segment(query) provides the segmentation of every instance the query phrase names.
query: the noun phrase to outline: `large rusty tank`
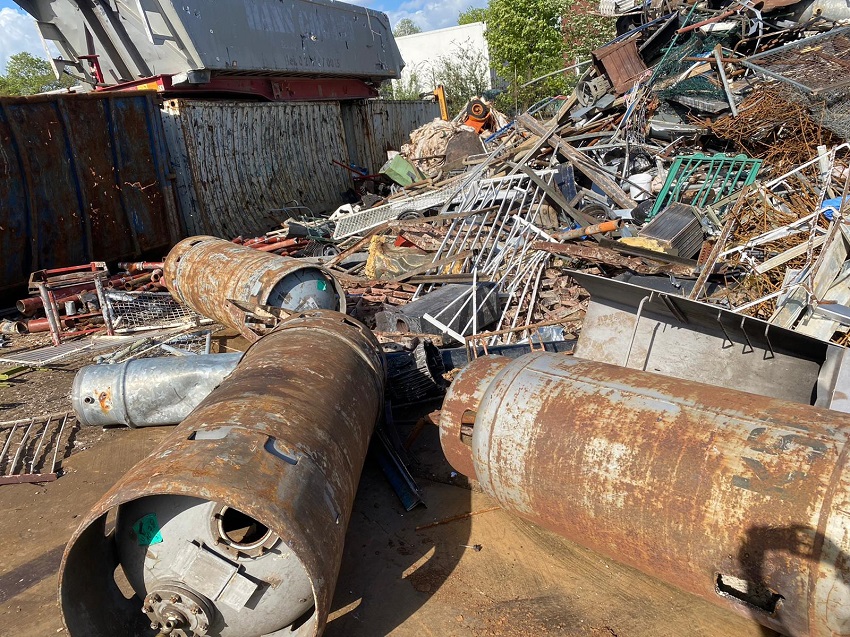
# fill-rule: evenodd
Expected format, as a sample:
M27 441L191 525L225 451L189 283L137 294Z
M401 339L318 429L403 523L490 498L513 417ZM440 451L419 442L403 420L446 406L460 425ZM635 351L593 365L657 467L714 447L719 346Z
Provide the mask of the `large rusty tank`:
M173 296L199 313L240 331L248 340L256 340L259 336L251 324L249 312L259 306L268 306L296 312L316 310L334 310L344 313L346 309L344 289L329 271L311 262L267 253L211 236L196 236L185 239L172 248L164 262L164 281Z
M234 371L148 456L127 473L87 514L67 545L60 572L60 600L64 623L73 637L153 636L204 637L318 636L324 629L340 564L345 533L370 437L383 407L384 361L379 344L366 327L340 313L320 311L290 318L247 350Z
M487 356L472 362L452 383L440 417L442 447L453 467L477 479L483 488L507 510L584 546L727 608L751 616L765 626L792 637L832 637L850 635L850 473L846 472L850 417L838 412L558 354L533 353L514 360Z

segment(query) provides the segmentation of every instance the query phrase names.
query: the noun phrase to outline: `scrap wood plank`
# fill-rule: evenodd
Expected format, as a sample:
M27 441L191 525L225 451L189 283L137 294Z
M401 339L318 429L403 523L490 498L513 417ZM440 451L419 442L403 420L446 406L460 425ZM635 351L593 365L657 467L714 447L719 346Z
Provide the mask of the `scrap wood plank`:
M636 246L628 245L608 238L603 236L600 240L600 244L604 247L611 249L621 254L637 257L651 261L679 266L683 266L682 273L688 272L687 276L691 276L695 274L698 268L698 263L694 260L681 257Z
M637 206L636 202L626 195L622 188L613 180L603 168L577 150L553 132L548 138L549 144L570 161L575 167L592 181L621 208L633 209ZM525 113L519 116L518 120L521 125L531 132L542 137L548 133L544 126L532 117Z

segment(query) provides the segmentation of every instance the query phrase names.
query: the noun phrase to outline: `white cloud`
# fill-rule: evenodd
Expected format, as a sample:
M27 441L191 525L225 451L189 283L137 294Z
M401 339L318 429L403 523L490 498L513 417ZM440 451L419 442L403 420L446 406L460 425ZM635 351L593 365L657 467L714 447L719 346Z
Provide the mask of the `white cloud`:
M28 13L11 8L1 8L0 13L0 50L0 73L5 73L6 65L11 55L25 51L42 58L47 56L38 33L35 21Z
M438 29L457 25L458 15L469 7L483 7L487 5L487 0L409 0L399 5L397 9L386 11L394 27L400 19L409 18L414 22L424 31Z

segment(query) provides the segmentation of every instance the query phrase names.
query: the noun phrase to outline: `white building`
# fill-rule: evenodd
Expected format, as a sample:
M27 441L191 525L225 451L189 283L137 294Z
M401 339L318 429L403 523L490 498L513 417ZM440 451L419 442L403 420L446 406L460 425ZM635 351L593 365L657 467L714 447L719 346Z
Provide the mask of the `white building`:
M393 81L394 86L410 86L414 77L420 92L432 91L439 82L434 75L442 57L466 65L480 62L486 81L486 88L492 88L493 83L490 68L490 58L485 36L485 22L473 23L424 32L395 38L405 64L400 80Z

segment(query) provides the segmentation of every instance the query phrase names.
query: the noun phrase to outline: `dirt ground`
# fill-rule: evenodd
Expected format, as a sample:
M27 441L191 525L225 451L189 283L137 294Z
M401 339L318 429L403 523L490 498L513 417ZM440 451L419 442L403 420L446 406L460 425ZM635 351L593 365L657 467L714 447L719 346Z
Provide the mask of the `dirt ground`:
M588 551L497 509L418 531L415 527L461 514L490 509L496 504L483 494L471 489L462 476L455 476L441 454L436 427L425 429L413 446L414 472L427 505L406 513L375 463L367 458L354 507L326 637L502 636L559 635L590 637L680 637L684 635L711 637L751 637L775 635L757 624ZM66 541L89 508L133 464L144 457L167 432L168 428L126 429L83 428L73 433L72 454L61 462L62 476L53 483L0 485L0 503L5 519L0 529L0 636L37 637L65 634L57 601L57 572ZM25 373L0 388L0 421L67 409L70 384L84 359ZM407 437L419 413L397 413L401 438ZM418 412L427 412L434 406L422 405Z

